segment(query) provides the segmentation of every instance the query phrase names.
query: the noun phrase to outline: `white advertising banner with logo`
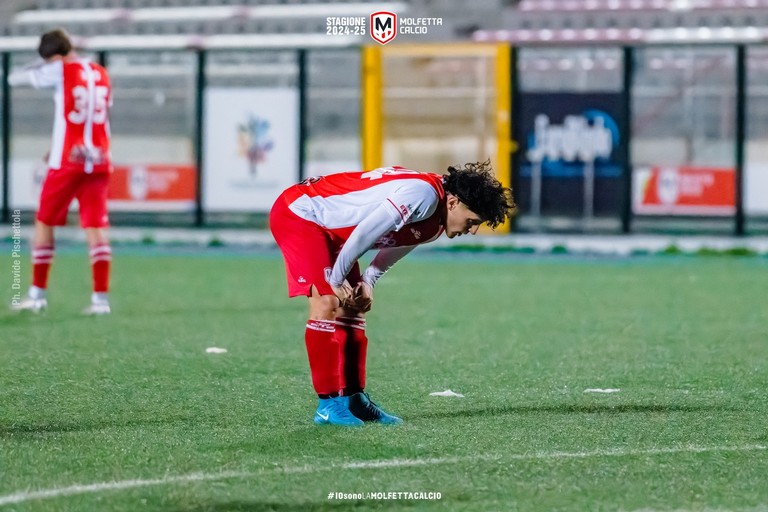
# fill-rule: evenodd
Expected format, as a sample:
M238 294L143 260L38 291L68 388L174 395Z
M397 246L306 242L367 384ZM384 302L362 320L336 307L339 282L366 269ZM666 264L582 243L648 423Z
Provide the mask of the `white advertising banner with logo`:
M267 212L279 194L286 188L299 181L298 158L299 143L298 108L298 90L294 88L230 88L212 87L206 91L205 107L203 181L203 205L207 211L234 211Z
M768 214L768 164L756 163L749 163L745 166L744 187L744 209L747 214L758 215L763 215Z
M38 206L40 191L48 169L47 164L42 158L31 159L29 158L25 159L20 158L9 161L9 206L12 208L26 210L36 210Z

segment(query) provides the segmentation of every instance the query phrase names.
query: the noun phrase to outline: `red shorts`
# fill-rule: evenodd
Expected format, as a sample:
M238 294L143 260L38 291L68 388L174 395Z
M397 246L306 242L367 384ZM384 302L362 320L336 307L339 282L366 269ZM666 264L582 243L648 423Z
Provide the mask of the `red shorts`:
M338 242L333 240L323 228L294 214L289 208L283 196L277 199L270 212L269 222L271 231L283 255L285 263L289 297L311 296L311 287L314 285L320 295L335 295L328 281L332 267L342 246ZM348 281L353 287L361 280L359 264L355 263L347 277Z
M62 226L66 224L68 209L73 199L77 198L79 205L80 221L82 228L101 228L109 226L107 206L107 200L109 176L109 172L100 172L87 174L81 170L49 169L43 184L40 199L40 204L36 219L50 226Z

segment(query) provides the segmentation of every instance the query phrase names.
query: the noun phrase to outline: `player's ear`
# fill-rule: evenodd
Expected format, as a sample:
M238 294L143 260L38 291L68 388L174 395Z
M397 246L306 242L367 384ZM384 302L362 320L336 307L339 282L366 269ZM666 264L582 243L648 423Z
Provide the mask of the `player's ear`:
M448 192L447 197L447 201L446 203L449 210L451 210L455 208L460 201L459 200L456 196Z

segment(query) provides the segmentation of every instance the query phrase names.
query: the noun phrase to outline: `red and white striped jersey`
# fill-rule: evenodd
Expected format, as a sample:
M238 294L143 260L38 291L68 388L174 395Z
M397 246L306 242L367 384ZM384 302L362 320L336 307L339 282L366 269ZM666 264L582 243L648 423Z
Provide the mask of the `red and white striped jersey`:
M55 109L52 143L50 150L49 165L50 169L61 169L82 170L87 173L111 171L110 137L108 110L112 103L111 86L108 74L103 67L86 59L79 58L65 61L58 60L16 71L10 75L8 80L11 85L30 85L35 88L54 88Z
M283 196L288 203L291 211L299 217L322 226L340 245L347 241L356 227L383 205L389 216L382 218L382 229L387 225L395 229L385 231L372 246L360 249L411 246L432 241L444 231L445 205L445 193L440 174L422 173L395 166L364 172L349 172L310 178L286 190ZM372 232L380 231L374 226L365 226Z

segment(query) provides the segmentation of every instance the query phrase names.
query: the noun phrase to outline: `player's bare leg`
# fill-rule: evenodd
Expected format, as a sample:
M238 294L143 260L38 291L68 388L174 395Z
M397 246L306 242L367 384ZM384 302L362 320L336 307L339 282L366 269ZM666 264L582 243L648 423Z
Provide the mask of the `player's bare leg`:
M32 258L33 280L26 297L19 302L12 304L12 309L19 311L28 311L34 313L40 313L47 309L47 281L54 253L54 228L36 219L32 247Z
M83 314L90 315L103 315L111 313L108 295L111 260L111 249L106 228L86 228L85 231L89 249L89 255L92 268L93 284L93 292L91 296L91 303L83 310Z
M321 295L313 285L309 301L309 319L305 333L305 339L314 389L318 395L319 400L313 421L317 424L326 424L346 426L360 426L364 423L349 412L349 398L341 395L342 387L340 372L341 353L339 343L335 336L336 326L335 321L336 311L339 306L339 299L334 295Z

